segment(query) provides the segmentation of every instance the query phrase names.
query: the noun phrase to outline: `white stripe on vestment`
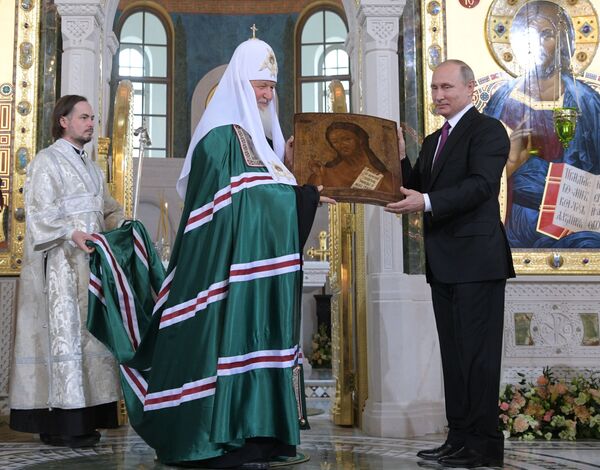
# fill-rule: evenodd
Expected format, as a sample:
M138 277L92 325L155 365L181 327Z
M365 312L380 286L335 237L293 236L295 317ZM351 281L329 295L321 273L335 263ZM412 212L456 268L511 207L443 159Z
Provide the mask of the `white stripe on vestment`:
M141 236L137 230L133 229L134 240L134 249L136 254L140 260L147 270L149 270L148 259L148 254L146 251L144 242ZM136 241L139 243L135 243Z
M266 350L254 351L246 354L234 356L230 356L222 357L218 358L218 364L229 364L237 362L247 361L247 360L261 357L274 356L283 357L295 354L297 347L281 350Z
M251 363L246 365L228 369L218 369L218 376L227 376L239 374L254 370L263 369L269 369L276 368L283 369L293 367L295 363L295 359L291 359L286 361L259 362Z
M153 315L158 311L167 300L168 298L171 286L170 285L172 281L175 274L176 268L173 269L169 274L164 280L161 287L157 301L153 309Z
M89 291L97 297L104 306L106 306L106 302L102 290L102 283L101 279L96 276L90 271L90 278L88 286ZM98 289L95 285L100 286Z
M229 272L259 268L271 265L274 266L278 264L298 261L297 263L268 270L257 270L253 272L242 274L231 274L229 280L231 283L248 281L256 279L268 277L299 271L302 268L299 262L300 258L300 254L295 254L285 255L280 257L246 263L241 263L232 265Z
M227 376L234 375L254 370L268 368L288 368L294 366L297 357L296 348L292 348L284 350L268 350L256 351L242 355L218 358L218 376ZM244 363L236 367L228 368L223 368L234 363ZM269 361L260 361L261 358L268 358L275 358ZM288 356L292 356L291 360ZM279 356L281 359L277 359Z

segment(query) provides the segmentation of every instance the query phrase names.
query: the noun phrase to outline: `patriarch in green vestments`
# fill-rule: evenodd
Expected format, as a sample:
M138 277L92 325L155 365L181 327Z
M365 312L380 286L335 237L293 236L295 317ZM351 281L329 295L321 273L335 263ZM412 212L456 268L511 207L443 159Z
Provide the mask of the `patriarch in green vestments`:
M94 317L93 327L115 353L130 351L121 355L122 384L132 426L165 463L216 468L247 466L260 468L276 457L295 457L301 428L307 426L304 410L302 359L299 340L302 270L302 249L320 199L318 189L312 186L299 187L286 165L292 156L291 141L286 145L278 121L274 102L278 63L270 45L253 38L238 46L213 97L195 131L177 187L185 203L172 256L153 309L144 321L132 321L144 308L110 311L111 302L96 295L95 307L108 309L108 315ZM108 297L113 287L121 284L108 282L114 271L106 260L98 259L92 271L98 275L96 292ZM103 319L112 317L126 333L110 335ZM114 295L122 305L136 305L134 287L130 303L121 301L129 295L126 288ZM110 252L110 239L98 253L99 258Z

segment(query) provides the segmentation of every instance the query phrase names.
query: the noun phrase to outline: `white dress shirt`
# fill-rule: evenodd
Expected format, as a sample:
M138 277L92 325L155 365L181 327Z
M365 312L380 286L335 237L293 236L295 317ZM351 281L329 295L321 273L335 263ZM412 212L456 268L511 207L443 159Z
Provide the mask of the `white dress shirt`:
M451 125L449 130L448 135L450 135L457 124L467 111L474 106L471 102L459 112L446 121ZM424 212L432 212L431 202L428 194L423 192L424 201L425 205ZM438 142L436 146L436 151L440 144L441 134L439 139L438 137Z

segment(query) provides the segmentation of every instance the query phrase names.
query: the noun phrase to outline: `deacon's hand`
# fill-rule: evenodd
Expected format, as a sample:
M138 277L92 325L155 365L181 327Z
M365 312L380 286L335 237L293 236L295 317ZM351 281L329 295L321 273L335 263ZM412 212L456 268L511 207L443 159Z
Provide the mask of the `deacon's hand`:
M333 199L329 197L324 196L320 196L319 205L324 204L322 203L332 204L336 204L337 202ZM323 190L323 186L322 185L320 185L316 187L318 188L319 193Z
M294 153L293 142L294 144L294 136L292 136L286 141L285 150L284 164L290 171L293 169Z
M85 232L76 230L73 233L71 238L76 245L82 250L87 253L92 253L96 248L86 246L86 240L95 241L92 235Z
M404 214L420 212L424 210L425 204L423 194L417 191L408 189L401 187L400 192L405 195L405 199L394 203L390 203L383 209L387 212L399 214Z

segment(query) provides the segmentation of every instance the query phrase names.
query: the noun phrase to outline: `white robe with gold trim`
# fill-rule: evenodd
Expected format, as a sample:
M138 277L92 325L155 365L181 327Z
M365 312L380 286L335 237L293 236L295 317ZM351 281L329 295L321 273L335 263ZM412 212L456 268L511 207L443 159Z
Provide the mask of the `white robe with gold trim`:
M90 233L113 229L123 218L122 209L109 193L100 168L87 157L80 158L67 141L60 139L39 153L28 167L25 190L26 232L22 270L19 285L15 343L10 382L10 408L17 409L60 408L69 409L88 407L119 400L120 394L119 380L115 362L108 350L86 330L89 273L88 256L71 241L73 231L78 230Z

